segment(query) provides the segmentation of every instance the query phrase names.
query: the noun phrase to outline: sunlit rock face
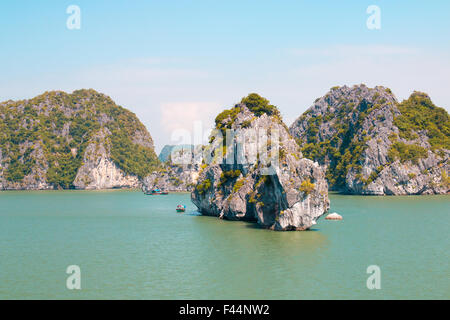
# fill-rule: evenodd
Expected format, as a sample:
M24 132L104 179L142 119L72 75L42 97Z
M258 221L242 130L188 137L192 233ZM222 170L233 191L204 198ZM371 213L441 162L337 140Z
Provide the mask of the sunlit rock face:
M78 189L88 189L86 190L101 189L128 188L141 188L141 183L137 176L127 174L110 159L110 152L107 145L104 143L110 132L106 129L97 133L89 144L84 154L83 164L78 171L73 185Z
M256 95L250 95L232 109L224 111L216 119L216 127L218 135L211 136L211 141L204 151L206 162L201 167L197 184L191 195L192 200L201 214L232 220L254 221L263 227L275 230L307 230L329 209L327 185L323 169L316 163L303 157L296 142L292 138L275 107L268 105L268 101ZM235 134L224 135L227 130Z
M326 176L331 189L354 194L383 195L442 194L449 193L450 119L445 109L436 107L425 93L415 92L406 100L399 103L389 88L378 86L370 89L364 85L334 87L325 96L318 98L310 108L291 125L290 132L300 146L304 156L318 162L327 169Z

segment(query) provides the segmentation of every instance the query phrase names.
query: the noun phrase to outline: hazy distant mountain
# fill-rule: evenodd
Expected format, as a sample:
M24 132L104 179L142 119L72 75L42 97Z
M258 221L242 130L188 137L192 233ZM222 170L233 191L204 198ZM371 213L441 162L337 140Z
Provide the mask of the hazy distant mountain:
M190 145L187 144L183 145L165 145L161 151L158 157L161 162L166 162L173 151L181 151L192 152L194 148L194 145Z

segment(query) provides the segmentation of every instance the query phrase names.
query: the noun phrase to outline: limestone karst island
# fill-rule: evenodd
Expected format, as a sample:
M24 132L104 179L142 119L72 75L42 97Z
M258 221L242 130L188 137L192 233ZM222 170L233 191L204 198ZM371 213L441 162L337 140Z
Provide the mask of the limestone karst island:
M344 313L340 300L450 300L450 87L450 1L373 1L291 0L87 1L0 1L0 300L147 300L142 314L169 319L286 319L326 317L324 311ZM419 308L404 308L402 314ZM314 305L308 300L325 300Z
M150 133L133 113L115 103L107 96L92 89L75 91L69 94L61 91L47 92L32 99L3 102L0 106L0 189L5 190L96 189L141 188L146 194L154 190L192 192L191 197L200 214L234 220L257 222L260 226L276 230L307 230L317 223L317 219L326 213L330 206L328 191L337 191L344 194L396 195L446 194L450 191L449 165L450 143L450 122L448 112L434 105L428 94L414 91L408 99L399 102L388 87L369 88L364 85L351 86L334 87L322 97L316 99L311 107L294 121L289 127L283 122L279 110L266 99L254 93L250 94L233 107L217 115L214 129L220 133L220 139L212 134L209 144L201 146L166 146L157 158ZM277 162L270 171L260 158L251 160L256 140L243 146L241 136L264 129L269 139L277 138L276 147L266 141L265 152L275 154ZM227 129L239 132L227 142ZM208 155L215 160L207 162Z

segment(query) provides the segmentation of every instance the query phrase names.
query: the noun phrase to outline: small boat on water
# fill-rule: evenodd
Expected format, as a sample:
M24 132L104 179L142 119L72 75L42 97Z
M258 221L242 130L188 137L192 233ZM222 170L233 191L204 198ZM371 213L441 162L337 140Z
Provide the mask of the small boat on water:
M153 190L145 192L146 195L166 195L169 193L166 191L162 191L159 189L153 189Z
M176 210L178 212L185 212L186 208L186 206L182 205L177 205Z

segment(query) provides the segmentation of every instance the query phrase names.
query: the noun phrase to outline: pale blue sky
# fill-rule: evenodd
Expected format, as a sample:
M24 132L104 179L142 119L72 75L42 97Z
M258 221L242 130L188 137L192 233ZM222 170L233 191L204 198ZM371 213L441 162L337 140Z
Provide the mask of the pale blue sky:
M279 107L288 125L333 85L365 83L371 87L378 84L390 87L400 100L407 97L414 89L428 92L436 104L448 109L450 100L450 5L448 1L362 1L113 1L25 1L17 0L0 3L0 100L29 98L48 90L72 91L79 88L93 88L110 96L119 104L135 112L148 128L159 151L164 144L171 143L170 135L177 127L192 130L192 121L203 120L205 129L211 126L214 116L224 107L228 107L250 92L259 92ZM81 30L68 30L66 8L73 3L81 8ZM381 8L381 30L368 30L366 8L373 3Z

